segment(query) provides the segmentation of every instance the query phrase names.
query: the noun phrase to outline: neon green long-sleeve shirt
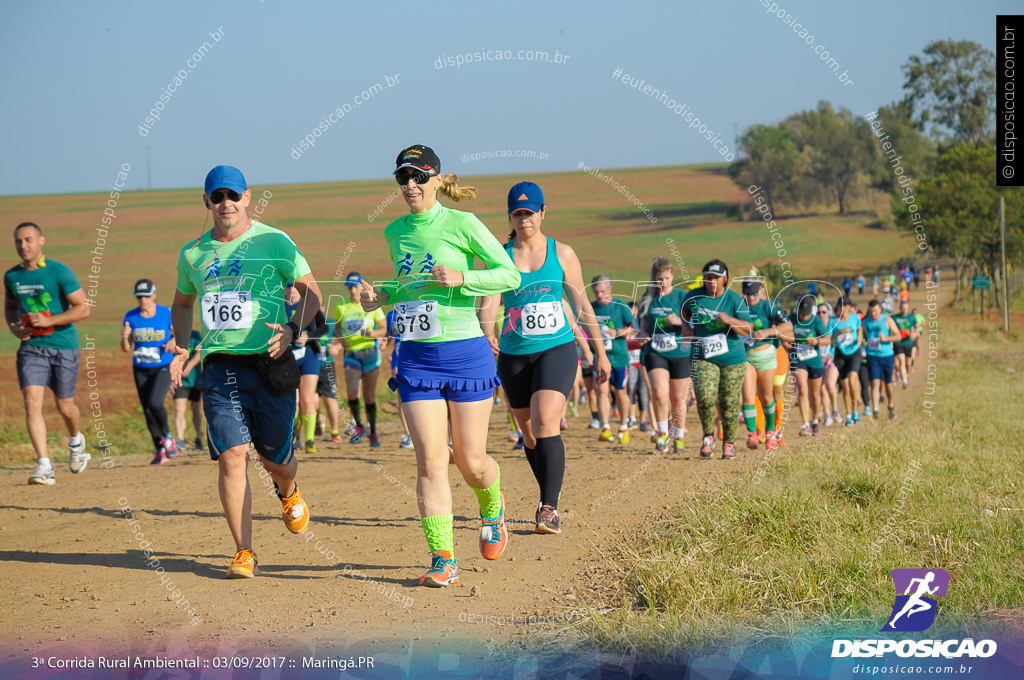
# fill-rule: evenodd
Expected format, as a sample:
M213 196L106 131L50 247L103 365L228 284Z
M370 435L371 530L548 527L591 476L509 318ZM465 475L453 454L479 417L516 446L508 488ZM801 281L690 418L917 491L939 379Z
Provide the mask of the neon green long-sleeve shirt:
M466 339L483 336L477 317L476 297L500 293L518 287L521 281L520 274L505 249L474 214L447 208L437 202L429 211L419 214L410 214L389 224L384 232L394 266L396 278L379 286L388 293L390 302L394 303L435 300L439 302L437 312L441 332L438 336L417 340L425 342L440 342ZM462 272L464 281L458 288L441 287L432 280L430 272L435 265L443 265ZM487 270L473 270L474 258L479 258L486 266Z

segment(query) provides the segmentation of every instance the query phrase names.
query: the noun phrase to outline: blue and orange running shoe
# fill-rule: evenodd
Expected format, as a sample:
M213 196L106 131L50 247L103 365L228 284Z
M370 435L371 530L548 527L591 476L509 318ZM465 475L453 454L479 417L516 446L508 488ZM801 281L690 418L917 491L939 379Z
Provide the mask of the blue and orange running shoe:
M460 582L457 563L449 551L433 551L431 555L432 564L430 568L419 580L419 585L440 588Z
M503 493L501 493L501 509L498 516L493 518L482 517L482 525L480 541L480 549L482 556L486 559L494 560L500 558L507 547L508 535L504 520L505 503Z

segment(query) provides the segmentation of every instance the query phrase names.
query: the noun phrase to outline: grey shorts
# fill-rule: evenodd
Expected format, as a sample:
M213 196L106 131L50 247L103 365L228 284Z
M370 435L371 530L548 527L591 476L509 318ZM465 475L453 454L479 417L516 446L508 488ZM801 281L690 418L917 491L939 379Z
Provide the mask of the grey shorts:
M23 343L17 353L16 364L20 390L27 386L42 386L51 388L58 399L72 398L75 394L80 360L80 348L60 349L31 345Z

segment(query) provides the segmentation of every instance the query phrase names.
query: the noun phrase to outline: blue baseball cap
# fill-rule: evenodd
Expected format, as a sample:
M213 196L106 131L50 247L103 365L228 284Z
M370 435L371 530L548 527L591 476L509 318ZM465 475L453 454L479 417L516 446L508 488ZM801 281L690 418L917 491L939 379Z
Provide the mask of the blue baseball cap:
M241 194L248 188L243 174L238 169L231 166L220 165L212 169L208 174L205 181L205 192L208 196L218 189L225 188Z
M346 278L345 285L348 286L358 286L363 279L361 275L357 273L352 273Z
M544 197L541 188L534 183L525 181L516 184L510 190L508 196L508 213L510 214L519 209L525 209L535 213L540 211L545 206Z

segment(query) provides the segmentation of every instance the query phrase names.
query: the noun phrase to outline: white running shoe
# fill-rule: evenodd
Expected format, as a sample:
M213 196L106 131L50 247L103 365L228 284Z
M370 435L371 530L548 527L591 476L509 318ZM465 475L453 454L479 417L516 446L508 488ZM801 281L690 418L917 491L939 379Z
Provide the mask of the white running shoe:
M831 414L829 414L825 416L824 422L824 426L826 427L830 427L832 426L834 422L832 417Z
M414 448L414 446L410 435L406 434L403 434L401 440L399 447L403 449L410 449Z
M81 473L86 469L88 462L91 458L91 454L85 452L85 439L82 437L81 443L76 446L69 445L69 449L70 459L69 463L71 472L77 474Z
M600 421L596 418L591 418L588 428L592 429L601 430L601 425Z
M30 478L28 483L31 485L55 485L55 475L52 466L48 465L38 465Z

